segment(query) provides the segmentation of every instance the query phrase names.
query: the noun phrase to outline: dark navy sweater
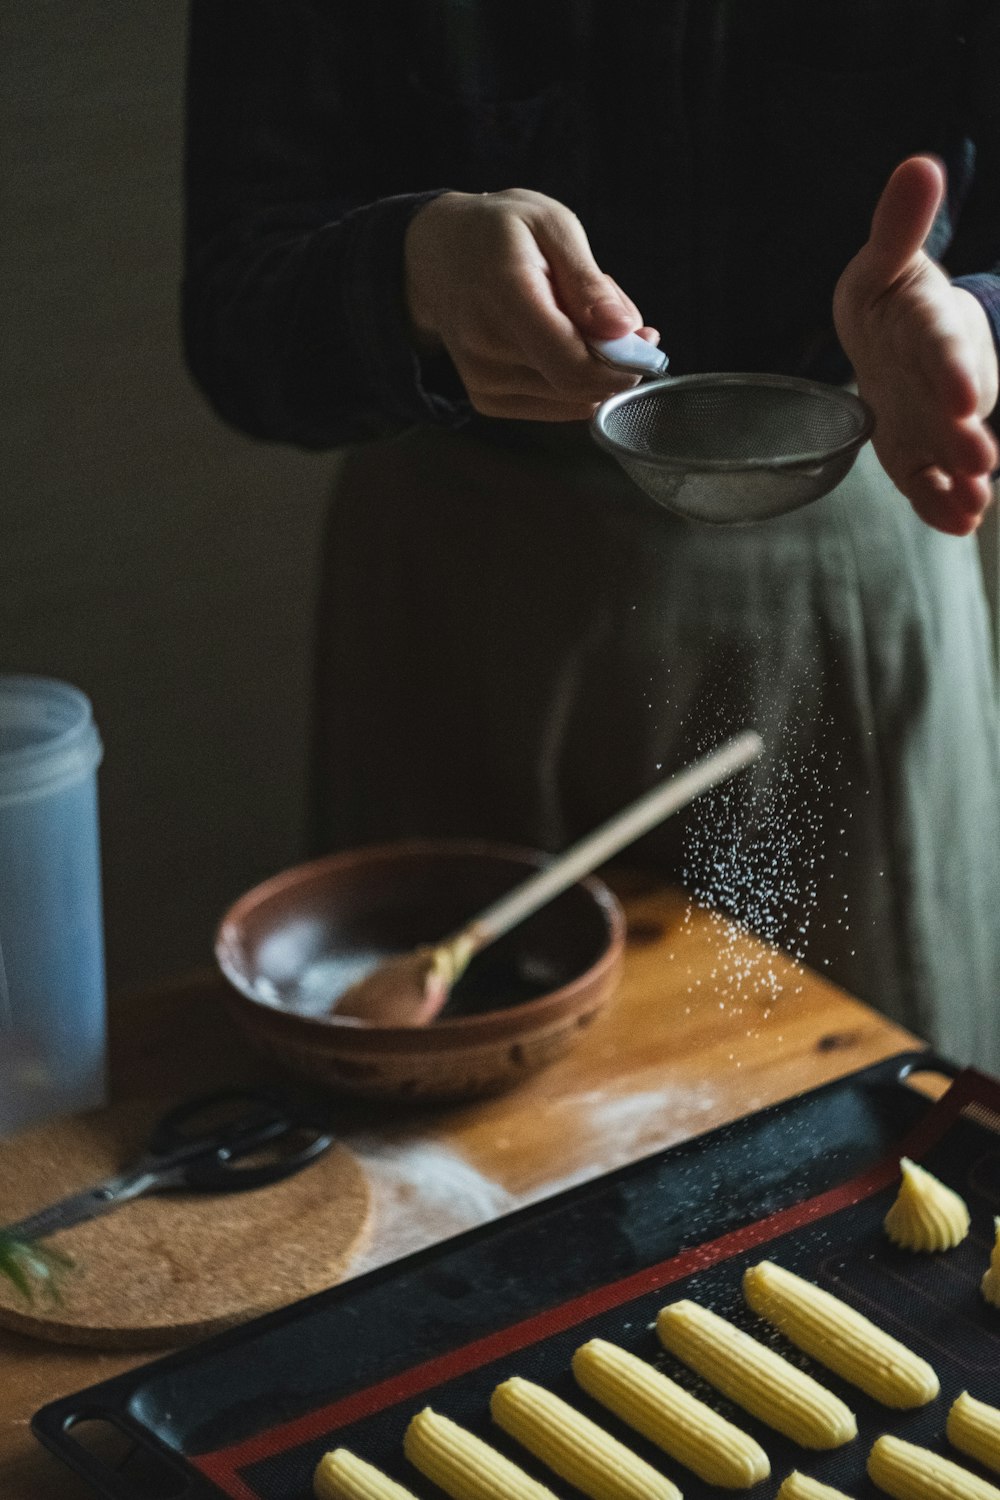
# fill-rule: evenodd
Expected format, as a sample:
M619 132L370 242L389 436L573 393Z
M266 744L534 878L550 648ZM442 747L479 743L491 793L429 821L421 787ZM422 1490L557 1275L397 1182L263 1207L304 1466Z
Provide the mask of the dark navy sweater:
M987 308L1000 347L1000 0L426 0L193 0L188 94L187 215L183 324L190 368L221 416L252 435L322 449L423 422L462 423L470 411L448 359L420 360L408 342L402 279L403 236L411 214L435 192L530 187L558 198L580 215L598 260L660 331L674 372L763 369L843 381L851 375L832 325L831 298L838 275L866 238L875 202L895 164L913 152L935 152L949 167L949 197L927 247Z

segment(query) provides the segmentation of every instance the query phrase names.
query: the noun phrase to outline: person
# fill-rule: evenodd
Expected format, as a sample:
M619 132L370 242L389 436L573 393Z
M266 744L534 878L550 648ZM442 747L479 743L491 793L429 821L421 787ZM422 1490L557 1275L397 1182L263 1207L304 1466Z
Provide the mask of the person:
M816 0L807 19L787 0L662 0L613 12L588 0L368 0L193 0L189 59L183 324L190 369L222 417L255 437L318 449L344 448L326 540L319 621L317 848L419 835L480 836L558 849L732 730L754 723L769 745L759 770L651 835L636 852L956 1057L1000 1066L1000 837L996 676L974 531L990 502L1000 325L1000 22L990 1ZM644 496L589 440L586 420L605 397L633 382L591 357L588 342L633 331L664 343L672 371L777 371L856 387L876 414L875 438L834 493L802 510L754 527L717 529L682 522ZM736 958L719 986L744 984Z

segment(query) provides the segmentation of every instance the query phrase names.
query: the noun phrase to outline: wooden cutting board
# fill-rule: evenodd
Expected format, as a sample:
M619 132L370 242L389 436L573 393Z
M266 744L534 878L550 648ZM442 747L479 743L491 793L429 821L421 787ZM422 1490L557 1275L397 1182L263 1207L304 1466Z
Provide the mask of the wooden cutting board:
M120 1349L143 1349L187 1342L320 1290L340 1279L365 1236L370 1206L369 1186L359 1162L344 1148L336 1144L313 1164L283 1181L240 1194L174 1193L137 1199L97 1219L53 1235L46 1243L72 1257L74 1264L61 1279L58 1302L36 1295L30 1304L0 1276L0 1325L50 1341ZM0 1150L0 1222L14 1222L131 1165L141 1153L153 1125L176 1099L119 1105L47 1124L6 1140Z

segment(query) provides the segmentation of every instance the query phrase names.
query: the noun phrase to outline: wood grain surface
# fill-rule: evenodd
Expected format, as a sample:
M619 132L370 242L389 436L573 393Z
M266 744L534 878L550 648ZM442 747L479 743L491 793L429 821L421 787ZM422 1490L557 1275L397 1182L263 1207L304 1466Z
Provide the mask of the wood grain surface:
M470 1105L406 1114L369 1107L340 1112L341 1136L365 1166L376 1199L369 1245L351 1265L351 1275L450 1233L918 1044L914 1038L816 975L765 948L711 913L690 908L683 893L619 873L609 879L627 908L630 936L620 991L573 1053L510 1095ZM220 1002L221 981L208 971L145 994L121 997L112 1007L112 1087L115 1100L184 1095L265 1076L261 1065L231 1028ZM85 1500L91 1491L36 1445L27 1428L37 1406L138 1364L147 1357L58 1347L0 1331L0 1494L7 1500Z

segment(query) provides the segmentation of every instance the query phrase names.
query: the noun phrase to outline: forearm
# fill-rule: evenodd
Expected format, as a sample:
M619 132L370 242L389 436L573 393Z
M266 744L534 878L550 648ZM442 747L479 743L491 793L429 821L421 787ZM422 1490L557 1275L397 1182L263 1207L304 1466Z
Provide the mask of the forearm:
M966 42L961 94L966 112L961 128L965 138L949 163L954 233L942 259L955 285L969 292L979 302L989 321L994 347L1000 359L1000 198L997 191L1000 155L1000 13L993 0L971 0L963 21ZM999 417L995 410L991 421L996 429Z
M410 342L402 279L402 243L411 214L428 196L392 198L350 211L334 222L296 230L267 222L239 225L190 250L183 291L184 339L190 369L219 414L253 436L319 449L371 437L420 422L460 423L468 411L457 387L431 389L428 362L419 359Z
M402 197L381 169L386 153L365 112L365 87L353 58L352 11L301 0L193 0L189 50L185 179L186 228L182 327L192 374L222 417L255 436L321 449L423 421L460 421L465 413L459 388L445 381L437 393L427 387L428 369L411 347L404 297L403 240L411 216L434 192Z

